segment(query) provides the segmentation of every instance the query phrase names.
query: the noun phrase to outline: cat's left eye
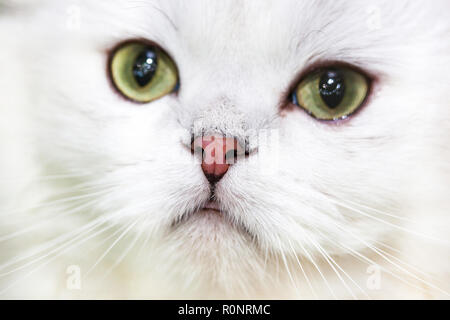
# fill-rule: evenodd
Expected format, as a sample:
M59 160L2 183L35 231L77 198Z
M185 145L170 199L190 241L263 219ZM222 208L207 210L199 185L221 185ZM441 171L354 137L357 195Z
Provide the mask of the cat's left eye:
M329 67L313 72L304 78L295 89L292 95L293 102L304 109L315 118L321 120L337 120L346 118L357 110L364 103L369 91L369 82L365 75L358 71L345 67Z
M178 74L176 66L172 59L161 49L156 46L147 44L142 42L129 42L116 49L111 58L110 67L110 74L113 82L118 91L130 100L143 103L148 103L172 92L176 89L178 82Z

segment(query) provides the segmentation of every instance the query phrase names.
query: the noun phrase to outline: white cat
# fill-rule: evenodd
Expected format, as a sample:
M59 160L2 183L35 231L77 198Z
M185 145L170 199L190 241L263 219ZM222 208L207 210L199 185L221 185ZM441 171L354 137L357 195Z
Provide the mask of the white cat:
M4 0L0 2L0 293L3 298L446 298L450 297L450 197L450 3L446 1L186 1L126 0L108 1Z

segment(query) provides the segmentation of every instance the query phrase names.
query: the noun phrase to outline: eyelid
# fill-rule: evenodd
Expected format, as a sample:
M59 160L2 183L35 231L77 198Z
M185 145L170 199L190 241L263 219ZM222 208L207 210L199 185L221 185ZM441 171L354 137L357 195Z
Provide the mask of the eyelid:
M331 68L347 68L356 71L365 76L368 82L369 86L379 81L380 75L374 72L368 71L354 64L342 61L336 60L322 60L320 61L316 61L300 71L293 79L288 87L287 93L284 96L285 100L289 98L290 94L295 90L296 86L308 76L314 73L320 72L326 69Z

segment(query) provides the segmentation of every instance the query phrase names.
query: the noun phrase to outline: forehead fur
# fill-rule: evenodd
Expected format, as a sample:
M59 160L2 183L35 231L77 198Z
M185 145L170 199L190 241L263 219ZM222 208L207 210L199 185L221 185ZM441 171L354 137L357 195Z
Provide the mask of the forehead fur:
M68 25L66 21L75 15L80 17L79 32L90 32L92 38L114 38L118 36L142 37L154 40L171 52L175 49L184 49L182 54L189 54L201 61L208 56L211 63L233 61L233 56L239 56L242 64L245 57L250 61L258 60L268 62L266 58L275 56L281 65L287 60L300 60L299 64L319 58L348 58L362 61L383 60L383 54L390 49L386 45L398 47L419 39L423 40L434 33L448 31L448 25L443 24L445 20L445 10L440 9L448 6L447 2L438 0L431 4L425 1L396 1L376 0L366 4L359 1L297 1L293 0L248 2L236 0L223 2L199 0L189 1L164 1L150 0L146 1L116 0L105 2L96 2L79 0L71 3L49 0L37 2L26 0L20 1L3 1L5 8L11 7L11 12L22 10L54 17L48 23L49 27Z

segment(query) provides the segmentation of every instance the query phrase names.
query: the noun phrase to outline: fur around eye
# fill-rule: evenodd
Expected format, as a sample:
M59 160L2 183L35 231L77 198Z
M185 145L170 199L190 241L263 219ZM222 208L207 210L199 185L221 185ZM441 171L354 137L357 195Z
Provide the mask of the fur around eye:
M306 75L295 88L291 97L293 103L299 106L316 119L329 121L345 119L355 112L365 101L369 92L369 82L366 76L362 73L347 67L327 67L310 73Z
M109 67L111 80L118 91L124 96L130 100L141 103L147 103L160 98L176 90L178 83L178 72L174 61L159 47L142 42L135 41L125 43L114 50L110 59L110 63Z

